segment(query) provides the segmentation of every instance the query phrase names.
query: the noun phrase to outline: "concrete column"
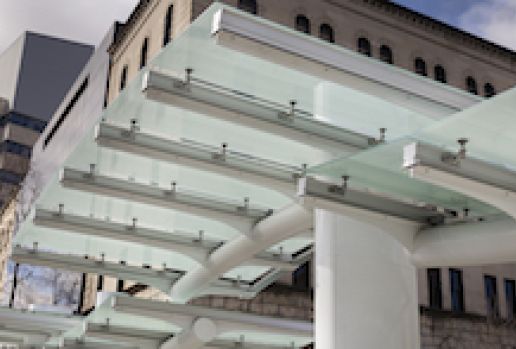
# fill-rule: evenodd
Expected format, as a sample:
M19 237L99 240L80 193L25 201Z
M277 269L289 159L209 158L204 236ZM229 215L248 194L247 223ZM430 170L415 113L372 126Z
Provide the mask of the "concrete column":
M411 262L409 251L390 232L369 224L318 208L315 215L316 265L315 314L315 328L316 348L333 349L351 348L370 349L409 349L420 348L416 269Z

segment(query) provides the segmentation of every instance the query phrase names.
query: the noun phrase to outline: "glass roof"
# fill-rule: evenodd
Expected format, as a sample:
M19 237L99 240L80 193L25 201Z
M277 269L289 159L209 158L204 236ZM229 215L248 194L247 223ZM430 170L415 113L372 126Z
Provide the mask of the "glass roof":
M346 174L352 176L351 184L393 195L402 199L460 208L466 207L484 213L497 212L490 207L474 200L409 178L401 169L402 147L411 140L423 139L450 145L459 137L468 136L474 140L471 149L479 152L485 145L475 137L482 132L497 139L495 146L499 158L509 158L510 150L502 145L515 139L509 128L496 131L495 125L514 123L516 118L510 120L511 94L502 95L478 107L437 123L431 118L386 101L346 87L326 82L294 70L218 46L211 34L211 23L214 13L225 5L214 4L177 39L170 44L136 77L107 109L102 117L102 122L129 129L134 118L142 132L172 140L186 139L217 147L224 143L232 150L292 166L309 165L310 173L336 178ZM318 119L378 139L380 127L387 128L386 138L388 143L354 154L337 149L324 150L256 129L224 121L199 112L179 108L147 99L141 91L145 72L151 69L172 74L183 74L186 68L192 68L194 77L216 83L242 95L253 96L288 109L290 101L295 100L297 108ZM102 175L165 190L170 189L172 182L177 182L178 189L187 188L232 202L242 202L248 196L251 206L277 210L293 202L291 197L268 188L215 173L110 149L98 145L95 140L95 130L91 130L65 163L64 167L90 172L90 164L95 164L95 172ZM37 207L57 211L60 204L64 204L64 212L130 225L135 216L139 225L164 231L178 230L196 232L203 230L207 237L219 240L229 240L243 233L222 222L148 204L63 187L57 174L36 202ZM177 253L156 248L35 226L32 220L34 211L17 234L14 243L29 247L36 241L41 248L63 253L96 256L105 253L106 259L136 265L146 264L160 266L164 263L169 267L187 271L197 267L196 262ZM292 254L313 243L310 238L292 238L270 248ZM264 267L235 267L226 277L253 280L264 273ZM489 126L481 115L489 112L493 121ZM461 125L470 129L472 133L459 132ZM505 115L503 119L494 109Z

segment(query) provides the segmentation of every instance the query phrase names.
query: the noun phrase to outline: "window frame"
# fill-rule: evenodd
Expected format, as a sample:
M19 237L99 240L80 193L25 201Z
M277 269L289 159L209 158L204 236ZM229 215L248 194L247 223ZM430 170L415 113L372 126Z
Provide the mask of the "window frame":
M384 44L380 46L380 60L385 63L390 64L394 64L393 52L390 46ZM387 56L385 56L385 52L387 52Z
M434 80L442 83L447 83L447 75L446 70L442 65L438 64L434 66Z
M238 0L237 7L239 9L252 14L257 15L258 13L258 4L256 0Z
M426 61L421 57L416 57L414 60L414 72L419 75L424 76L428 76L428 72L427 65Z
M174 5L170 4L167 10L164 23L163 40L163 47L170 43L172 39L173 27L173 23Z
M302 14L298 14L295 19L295 29L300 32L307 34L311 34L311 23L310 19L306 16ZM302 20L306 22L303 24L307 26L301 29L302 25L300 25L300 20Z
M144 68L147 65L148 61L149 41L149 37L145 37L142 43L140 51L140 69Z
M478 95L478 85L476 80L473 76L469 75L470 76L467 76L465 80L466 88L467 92L471 93L475 95Z
M335 43L335 32L333 28L330 24L326 23L322 23L319 27L319 38L327 42L331 43ZM329 38L326 38L326 35L329 35Z

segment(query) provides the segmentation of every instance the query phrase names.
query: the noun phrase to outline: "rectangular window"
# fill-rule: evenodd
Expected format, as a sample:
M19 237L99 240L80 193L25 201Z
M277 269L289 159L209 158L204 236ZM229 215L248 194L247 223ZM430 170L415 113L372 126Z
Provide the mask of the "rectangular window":
M308 290L310 286L310 262L306 262L293 272L292 277L292 281L293 285L296 289L303 290Z
M102 275L98 275L97 284L97 291L102 291L103 289L104 280L104 276Z
M515 300L516 296L516 284L515 280L504 279L505 293L506 300L507 314L507 320L511 321L514 320L515 308L516 304Z
M438 268L432 268L427 270L428 285L429 307L433 309L442 309L442 293L441 274L441 270Z
M464 302L464 295L463 282L462 271L458 269L449 269L450 276L450 280L451 302L451 308L453 312L461 313L465 311Z
M119 279L117 283L117 292L123 292L124 290L124 280Z
M491 318L499 318L499 307L497 291L496 277L488 275L485 275L484 278L485 294L486 304L486 308L487 316Z
M45 148L49 143L64 121L76 104L87 88L89 83L89 75L83 82L74 95L55 124L53 126L51 130L45 139L43 147Z

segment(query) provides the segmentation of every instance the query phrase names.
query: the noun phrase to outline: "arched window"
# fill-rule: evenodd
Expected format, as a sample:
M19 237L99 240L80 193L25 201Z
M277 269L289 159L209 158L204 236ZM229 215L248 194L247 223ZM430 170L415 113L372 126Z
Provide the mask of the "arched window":
M140 69L146 66L147 62L148 54L148 42L149 42L148 38L145 38L142 45L141 49L140 60Z
M296 18L296 30L297 30L304 33L309 34L311 33L311 28L310 21L306 16L302 15L298 15Z
M320 38L331 43L333 43L335 42L334 35L334 31L332 27L328 24L325 23L320 26L319 35Z
M414 62L414 68L416 73L423 76L427 76L427 70L426 63L422 58L418 57L417 57Z
M128 67L129 66L125 65L122 70L121 74L120 85L120 91L122 91L125 87L127 83Z
M496 95L496 91L494 87L491 83L486 83L484 86L484 93L485 97L489 98L494 96Z
M257 4L256 0L239 0L238 3L238 8L245 11L253 14L257 14Z
M167 10L167 11L164 24L164 31L163 46L166 46L171 40L172 35L173 15L173 5L170 5Z
M466 79L466 90L471 93L477 95L478 93L477 85L476 81L472 76L468 76Z
M358 48L358 52L365 55L370 57L371 55L371 46L369 40L363 37L360 37L358 40L357 44Z
M382 45L380 48L380 60L384 62L389 64L393 64L393 58L392 51L390 47L386 45Z
M440 65L436 65L434 68L434 76L435 80L439 82L446 83L447 81L446 72L444 68Z

